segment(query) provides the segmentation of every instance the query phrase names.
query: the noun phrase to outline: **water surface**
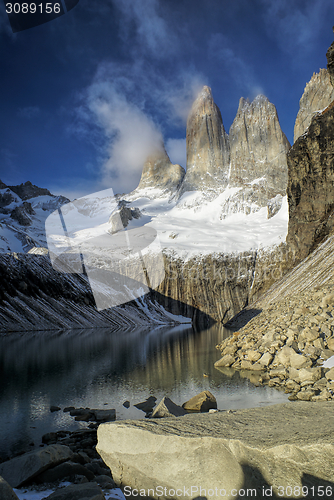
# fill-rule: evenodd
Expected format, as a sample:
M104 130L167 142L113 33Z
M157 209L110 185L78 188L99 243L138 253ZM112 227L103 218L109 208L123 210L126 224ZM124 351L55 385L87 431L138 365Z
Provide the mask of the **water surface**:
M213 364L221 356L214 346L231 333L217 325L199 333L187 325L171 328L142 329L134 332L114 332L110 329L74 330L67 332L28 332L0 337L0 458L4 459L13 453L38 447L43 433L65 429L73 430L79 427L87 427L87 423L77 423L69 414L62 411L50 413L50 405L63 407L68 406L98 408L115 408L117 419L132 419L145 418L145 413L132 406L152 395L159 400L168 395L176 404L181 404L203 390L210 390L217 399L218 409L231 409L252 407L278 403L287 401L287 395L269 387L256 387L241 373L227 369L222 372L214 368ZM130 408L126 409L122 403L130 400Z

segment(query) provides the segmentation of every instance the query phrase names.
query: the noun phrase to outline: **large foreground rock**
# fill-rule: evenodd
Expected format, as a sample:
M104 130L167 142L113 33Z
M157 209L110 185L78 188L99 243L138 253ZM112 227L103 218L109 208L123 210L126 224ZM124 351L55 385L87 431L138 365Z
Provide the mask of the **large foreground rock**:
M166 499L169 490L181 488L182 494L177 498L215 497L214 488L227 490L224 498L236 498L233 489L256 488L258 498L264 486L273 486L273 491L278 495L277 486L329 485L333 478L334 445L332 438L332 430L334 423L334 404L330 402L297 402L281 405L209 414L187 415L179 419L163 419L152 421L126 421L100 425L98 432L98 451L111 470L116 483L138 489L151 489L150 496L158 497L158 491L152 491L159 486L167 489ZM299 498L293 495L289 498Z
M51 445L36 451L33 451L0 464L0 474L13 488L18 487L27 481L35 477L46 470L70 459L73 454L69 447L62 445Z
M9 484L1 477L0 478L0 496L1 500L18 500L18 498L17 496Z

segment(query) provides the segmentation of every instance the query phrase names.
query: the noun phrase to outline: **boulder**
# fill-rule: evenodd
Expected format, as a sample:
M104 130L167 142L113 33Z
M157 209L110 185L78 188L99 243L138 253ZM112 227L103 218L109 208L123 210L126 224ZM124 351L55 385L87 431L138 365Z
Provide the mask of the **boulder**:
M1 477L0 478L0 496L1 500L19 500L17 496L9 484Z
M210 391L203 391L197 395L193 397L182 405L184 409L190 412L207 412L211 409L217 409L217 403L216 399Z
M85 476L89 481L94 479L94 473L90 471L82 465L78 463L74 463L69 461L58 465L57 466L47 470L36 477L35 480L39 482L46 483L62 480L78 475Z
M13 487L18 487L24 483L32 479L46 470L70 459L73 454L69 447L56 444L58 445L51 445L38 450L27 453L0 464L0 475Z
M266 367L270 364L273 358L273 356L268 352L267 352L262 355L263 356L259 359L258 363L263 366Z
M294 349L292 347L284 346L276 355L275 360L275 364L279 365L280 364L286 367L287 367L291 366L290 361L291 355L292 357L295 353Z
M103 410L97 409L93 409L92 412L94 416L95 421L97 422L101 422L114 421L116 418L116 413L115 409L107 409Z
M228 367L232 365L235 361L235 360L234 356L230 354L227 354L225 355L214 363L214 366L217 367Z
M164 397L153 411L152 415L151 416L152 418L171 417L176 417L185 415L188 413L182 407L175 404L170 398L166 397Z
M248 360L254 363L258 361L261 357L261 353L257 351L253 350L251 350L247 352L247 356Z
M134 404L135 407L145 412L146 413L150 413L153 409L156 403L157 398L153 396L149 396L145 401L140 403Z
M307 382L307 381L313 384L314 383L321 379L322 375L322 370L319 366L314 368L303 368L299 370L299 379L300 383Z
M273 497L279 497L278 485L285 487L292 485L302 487L305 475L314 476L320 485L333 479L334 448L332 434L334 423L334 403L330 401L322 402L297 401L293 403L256 408L205 414L190 414L178 419L123 421L101 424L98 429L98 452L112 471L117 486L129 486L133 489L151 489L150 496L157 498L176 497L168 492L180 488L185 499L205 496L208 500L216 498L214 488L229 490L254 487L254 478L260 491L264 485L273 486ZM166 493L158 494L157 486L167 488ZM201 486L202 491L196 489L196 485Z
M294 352L295 353L291 355L290 360L290 364L292 368L300 369L303 368L307 368L311 366L312 366L312 361L308 358L300 354L298 354Z
M90 483L78 484L71 485L57 490L49 496L44 499L46 500L105 500L105 497L101 489L95 481Z
M334 380L334 368L330 369L325 375L326 379L330 380Z
M311 401L311 400L315 395L315 391L311 389L306 389L308 390L301 391L296 394L296 397L299 399L297 400L306 401Z

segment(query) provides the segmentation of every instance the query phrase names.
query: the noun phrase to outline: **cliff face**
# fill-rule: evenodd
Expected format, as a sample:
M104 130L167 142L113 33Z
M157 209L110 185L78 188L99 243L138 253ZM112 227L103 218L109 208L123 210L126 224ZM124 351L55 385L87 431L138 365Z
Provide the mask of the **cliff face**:
M288 187L289 213L289 226L287 240L288 244L296 251L300 260L304 258L333 230L334 222L334 101L325 111L315 116L312 120L307 133L300 137L291 149L288 155L289 178Z
M334 41L329 48L326 55L327 59L327 68L329 73L332 86L334 87Z
M281 208L282 198L286 193L287 181L287 171L286 154L290 147L289 143L280 126L275 106L264 96L259 95L251 103L243 98L240 99L238 111L229 132L230 150L230 168L229 187L239 189L228 200L224 208L224 216L239 212L248 214L268 205L268 218L272 217Z
M331 84L330 75L326 69L320 69L320 73L314 73L310 81L306 85L304 92L300 100L300 108L296 120L294 130L294 142L304 133L309 126L313 117L316 113L321 111L328 106L334 99L334 90Z
M333 231L334 225L334 101L329 106L312 118L311 123L306 133L295 142L288 155L289 180L288 185L289 215L289 225L287 242L296 253L300 261L311 252ZM333 63L334 43L327 52L328 62L328 70L332 84L334 79L334 68Z
M222 191L228 185L229 155L229 148L228 137L224 128L220 111L216 104L214 103L210 88L205 85L195 101L190 112L187 122L187 171L182 185L181 192L214 190Z
M185 171L180 165L172 164L163 146L149 157L148 157L144 165L142 175L137 189L156 188L163 190L163 191L168 190L172 192L176 191L180 186L185 175Z
M286 153L290 147L288 140L281 130L275 106L263 95L258 95L251 104L248 100L241 98L236 116L229 131L231 162L230 186L244 186L262 177L266 177L268 186L281 194L285 194L287 180Z

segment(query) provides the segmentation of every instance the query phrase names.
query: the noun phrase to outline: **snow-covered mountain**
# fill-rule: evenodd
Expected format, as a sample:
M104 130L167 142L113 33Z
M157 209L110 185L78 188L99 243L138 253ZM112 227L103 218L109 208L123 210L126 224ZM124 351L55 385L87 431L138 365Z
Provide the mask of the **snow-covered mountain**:
M143 216L150 218L149 225L158 231L162 247L169 253L186 259L197 255L237 253L277 245L285 240L288 227L288 211L286 191L288 177L286 155L290 145L280 127L275 106L264 96L257 96L252 103L242 98L235 118L228 135L225 130L220 111L213 99L211 90L205 86L197 97L189 114L187 125L187 169L184 176L179 165L172 166L164 150L164 162L160 157L155 161L151 159L144 166L142 178L137 189L122 199L133 209L138 209ZM175 181L175 170L178 174Z
M0 253L14 252L21 253L26 253L33 248L46 247L45 224L46 218L55 210L69 201L68 199L62 196L54 196L46 189L37 187L30 182L15 186L8 186L0 180Z

